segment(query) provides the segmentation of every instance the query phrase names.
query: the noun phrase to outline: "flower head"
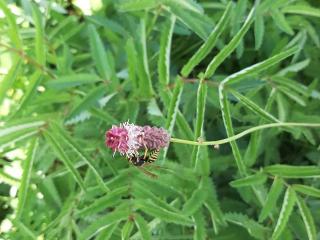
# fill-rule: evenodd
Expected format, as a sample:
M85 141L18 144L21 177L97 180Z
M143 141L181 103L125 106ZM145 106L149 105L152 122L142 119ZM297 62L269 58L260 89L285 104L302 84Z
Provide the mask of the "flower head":
M146 148L150 150L156 149L160 149L168 146L170 139L170 135L165 129L156 127L146 126L142 127L126 122L121 124L118 126L112 126L112 128L106 132L106 140L105 142L107 147L111 148L114 152L118 152L122 155L126 155L127 157L138 156L140 152L138 151Z
M142 140L143 140L142 145L147 147L149 149L160 149L168 146L169 145L170 137L169 133L164 129L162 128L153 127L149 126L144 126L143 129L144 136Z

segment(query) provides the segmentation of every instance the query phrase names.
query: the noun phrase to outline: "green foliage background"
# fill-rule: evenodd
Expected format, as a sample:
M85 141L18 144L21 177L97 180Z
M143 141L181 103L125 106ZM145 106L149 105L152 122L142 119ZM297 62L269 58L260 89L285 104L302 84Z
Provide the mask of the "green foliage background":
M68 1L1 1L0 36L1 63L0 90L1 119L0 124L0 203L1 239L245 239L320 239L320 173L319 160L320 94L319 90L320 62L320 1L286 0L239 1L147 0L114 0L86 1L92 7L86 10ZM162 169L148 168L159 177L154 179L128 164L125 158L111 152L104 144L104 132L113 125L128 121L140 125L153 125L167 128L173 138L169 148L162 151L157 163Z

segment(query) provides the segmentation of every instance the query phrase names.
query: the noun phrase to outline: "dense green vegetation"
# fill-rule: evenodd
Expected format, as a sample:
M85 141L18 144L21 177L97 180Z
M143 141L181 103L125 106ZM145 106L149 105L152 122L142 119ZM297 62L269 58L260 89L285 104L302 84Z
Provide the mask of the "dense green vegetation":
M81 1L0 1L0 167L0 239L198 239L244 239L320 239L320 102L320 39L320 2L303 0L220 1L192 0L103 0ZM139 169L129 164L125 157L115 154L105 146L105 132L113 126L128 121L140 125L151 125L167 129L172 137L170 146L162 151L155 165L145 168L159 177L152 178Z

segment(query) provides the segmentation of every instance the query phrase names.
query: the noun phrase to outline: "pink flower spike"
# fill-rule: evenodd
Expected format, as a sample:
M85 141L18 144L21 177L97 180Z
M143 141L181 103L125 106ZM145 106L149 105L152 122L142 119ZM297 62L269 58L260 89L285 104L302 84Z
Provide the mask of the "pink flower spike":
M143 145L147 147L149 149L160 149L168 146L170 141L170 136L168 132L165 129L161 128L154 127L148 126L144 126L143 129L144 136L143 141Z
M106 145L114 151L114 152L119 151L122 155L126 153L128 149L127 140L128 142L128 133L126 129L121 127L113 126L112 127L109 131L106 132L106 142L105 140Z
M111 148L114 152L118 152L122 155L126 155L126 157L139 156L139 150L143 150L146 148L149 150L160 149L169 146L170 137L169 133L165 129L156 127L146 126L142 127L126 122L119 125L121 126L114 126L106 132L106 140L105 142L107 147Z

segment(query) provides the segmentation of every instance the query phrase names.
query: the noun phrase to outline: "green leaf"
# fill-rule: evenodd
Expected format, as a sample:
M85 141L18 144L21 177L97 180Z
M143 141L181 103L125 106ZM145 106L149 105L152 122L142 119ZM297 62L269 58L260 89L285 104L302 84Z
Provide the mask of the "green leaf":
M0 149L2 149L14 143L30 137L34 135L39 133L39 128L45 124L45 122L43 121L35 121L33 122L21 122L20 124L9 126L5 126L1 128L0 129Z
M121 197L122 196L126 194L128 190L128 186L124 186L119 188L114 189L110 192L104 196L95 199L93 203L81 209L76 212L76 217L82 218L83 217L93 215L111 206L114 206L118 204Z
M222 210L221 210L215 186L210 178L206 177L207 178L202 181L206 181L204 183L204 188L208 193L207 192L207 197L204 204L205 206L208 210L209 211L215 233L217 234L219 230L219 225L224 226L226 226L226 224Z
M146 213L147 214L160 219L165 222L174 223L182 225L189 226L193 225L193 221L187 217L182 213L172 212L159 206L152 203L151 201L147 200L136 200L135 203L136 207L140 209Z
M293 184L292 187L295 191L305 194L309 196L320 198L320 190L311 186L308 186L300 184Z
M268 194L265 202L259 216L259 222L263 222L272 211L276 206L277 201L283 189L284 183L282 179L278 177L275 177L275 178Z
M260 145L261 147L262 137L262 131L257 131L253 133L250 138L250 142L246 151L244 159L245 159L247 167L248 166L252 166L256 161L258 157L259 151ZM275 89L271 91L264 109L265 112L269 112L271 109L273 103L276 96L276 91ZM262 125L264 123L264 119L261 118L258 125Z
M283 93L300 105L304 107L306 106L306 102L305 101L300 95L291 90L291 89L284 86L278 86L278 89Z
M6 17L5 19L7 20L9 25L8 32L9 38L12 42L15 48L20 49L22 49L22 42L20 38L19 33L18 25L16 22L16 21L15 17L11 11L7 6L7 2L2 0L0 2L0 7L4 13Z
M296 194L294 190L290 187L288 187L286 192L284 198L281 210L275 227L274 231L272 235L272 239L278 239L283 231L287 225L287 223L292 212L296 201Z
M126 210L114 210L114 211L107 214L106 215L99 218L90 225L84 229L84 230L81 235L80 240L86 240L91 238L104 229L113 224L124 220L128 218L129 212Z
M13 177L5 172L4 171L3 169L0 169L0 181L12 186L19 186L19 179L17 179L14 177Z
M181 95L183 90L183 85L184 87L183 81L179 79L176 80L176 85L172 96L171 98L169 107L167 115L167 119L165 127L169 132L171 134L173 131L174 126L179 105L181 99Z
M36 59L40 65L45 65L46 61L46 49L44 31L43 20L42 16L43 16L38 7L34 4L32 6L32 10L35 27L36 31L35 38L35 49Z
M81 74L64 75L66 76L59 77L56 79L49 81L45 83L45 87L50 88L57 90L61 90L63 89L70 88L86 84L92 84L101 81L101 79L96 75L92 74L80 73Z
M200 187L193 192L191 196L185 203L183 207L182 211L185 215L189 216L193 214L199 209L206 199L207 197L207 190L202 187L203 183L201 181L200 186Z
M129 78L132 83L134 89L138 89L138 81L136 75L137 71L136 68L138 60L137 57L137 53L133 39L134 38L129 37L126 43L126 47L127 58L128 68Z
M16 116L21 113L21 110L22 112L31 100L32 100L37 88L43 79L42 74L40 71L35 71L30 77L30 81L28 85L28 87L21 100L16 111L14 112L12 117Z
M229 103L227 98L227 94L224 91L222 83L219 87L219 101L222 113L223 121L227 134L228 138L234 135L234 131L233 129L231 115ZM232 150L233 155L237 165L239 171L241 176L245 176L246 174L246 167L243 161L240 151L236 142L235 141L231 141L230 143Z
M299 208L303 221L305 225L309 240L316 240L317 238L317 233L315 223L310 210L307 206L303 199L301 199L298 195L297 198L297 204Z
M98 105L98 100L102 98L102 96L106 93L107 89L108 88L104 85L102 85L97 87L92 90L76 105L75 106L68 115L67 117L67 121L69 121L76 117L83 112L89 109L90 108Z
M28 239L32 240L36 240L37 239L36 234L23 223L20 221L16 219L15 218L14 223L15 227L17 227L18 231L22 233L21 234Z
M179 20L184 24L192 31L198 35L198 36L204 40L206 40L212 30L212 20L203 13L201 13L191 10L188 8L184 8L179 4L175 3L178 1L166 0L165 5L169 6L169 11L174 14L177 18Z
M209 54L214 47L218 39L224 30L230 18L232 4L231 2L227 5L226 9L223 14L216 26L202 46L199 49L189 60L183 67L181 71L182 76L187 77L194 68L196 66Z
M278 85L278 84L285 87L291 89L288 91L292 92L293 91L303 95L303 96L308 97L309 97L309 95L308 90L306 86L298 82L286 77L280 76L272 76L271 78L272 82Z
M110 190L105 184L102 178L99 173L97 168L92 160L86 154L76 142L71 138L71 136L66 133L58 124L54 123L52 123L51 127L52 127L59 138L62 141L72 149L79 157L81 159L90 167L97 180L99 186L106 191L110 191Z
M207 94L207 85L203 83L203 80L201 80L198 87L197 96L197 103L196 120L195 131L194 135L196 140L203 137L203 129L205 113L206 102ZM192 162L195 167L196 170L203 171L205 172L201 172L204 174L209 172L209 169L200 169L201 163L198 161L205 161L205 159L203 159L199 160L199 158L200 146L195 146L193 150L192 158Z
M310 6L306 5L299 4L295 5L289 5L282 8L281 11L285 13L298 14L315 17L320 17L320 9L315 7Z
M155 204L158 206L173 212L177 211L176 209L168 204L150 191L147 190L147 186L144 185L140 182L133 184L134 191L133 189L133 194L137 199L141 198L142 199L144 198L149 199Z
M21 217L27 197L28 194L30 181L32 172L33 164L37 150L38 146L38 138L34 138L31 143L28 151L28 155L23 165L23 172L21 181L18 194L18 203L16 211L16 219L18 219Z
M148 10L156 7L161 4L162 0L158 1L160 0L120 0L117 6L120 11L125 11L123 12L129 11L133 11Z
M166 119L165 129L167 129L170 135L172 135L176 120L177 115L179 110L179 106L183 89L184 84L182 80L179 78L177 78L176 81L176 85L173 93L171 97L170 102L168 107L168 111ZM162 163L164 163L167 151L168 148L165 148L162 155ZM180 117L180 121L182 120Z
M141 215L137 214L134 216L134 220L143 240L151 240L151 232L147 223L143 217Z
M204 76L206 79L211 77L219 66L227 57L231 55L231 54L237 47L250 27L252 22L253 22L255 9L254 7L250 12L244 24L238 32L226 46L214 57L207 67Z
M21 70L21 59L19 58L15 58L9 71L2 80L1 82L0 95L0 107L3 101L6 96L7 92L13 85L16 80L20 74Z
M272 122L280 122L279 120L269 113L267 112L252 101L239 93L238 92L233 90L229 90L239 101L249 109L256 114L260 116L260 117Z
M159 82L164 86L168 85L170 81L170 60L171 46L173 31L175 23L175 19L176 20L174 16L171 16L168 23L165 23L165 25L161 33L160 46L159 54L158 67Z
M193 216L195 222L194 233L194 240L201 240L206 239L206 223L204 215L201 210L203 210L200 208Z
M86 188L82 179L79 173L75 168L73 163L67 155L64 150L60 144L58 140L58 138L55 133L47 131L46 131L43 133L46 139L51 146L54 151L60 159L68 169L75 180L79 185L82 189L82 190L86 191Z
M261 225L255 221L251 219L246 215L239 213L228 213L224 215L227 221L243 227L247 230L250 235L256 239L260 239L262 240L266 239L266 236L268 236L268 229Z
M278 164L274 165L268 166L264 168L264 171L270 174L280 176L286 178L307 178L320 177L320 167L314 166L297 166L285 165Z
M252 175L239 179L235 180L230 182L230 186L237 188L245 187L255 185L260 185L266 182L267 178L266 174L258 173L253 175Z
M124 225L122 228L121 235L121 239L123 240L127 240L129 239L134 226L133 223L133 221L129 219Z
M309 65L310 61L310 59L306 59L301 61L288 66L289 67L284 68L276 74L282 76L283 76L290 72L298 72L305 68Z
M101 77L106 80L111 80L112 74L113 76L114 69L112 69L112 65L109 61L105 48L101 39L96 29L93 25L89 25L89 38L91 53L93 59L98 72Z
M118 223L113 223L115 224L112 224L108 226L98 233L97 237L94 239L99 240L109 240L117 228L118 227Z
M294 47L290 48L263 61L248 67L238 72L231 75L224 79L222 83L225 84L232 84L238 82L243 79L254 74L256 74L262 71L267 69L272 66L276 64L290 56L294 54L298 49L297 47Z
M254 26L255 45L255 47L256 50L260 49L263 42L263 41L265 30L264 16L258 12L255 19Z
M137 45L138 59L137 66L139 81L139 87L141 96L142 96L148 99L152 97L154 93L154 91L152 85L149 67L149 64L147 52L147 43L146 28L146 24L144 19L141 19L139 26L138 33Z
M283 31L290 35L293 35L294 33L288 22L286 20L285 16L277 9L273 9L269 12L271 12L271 15L276 25Z

